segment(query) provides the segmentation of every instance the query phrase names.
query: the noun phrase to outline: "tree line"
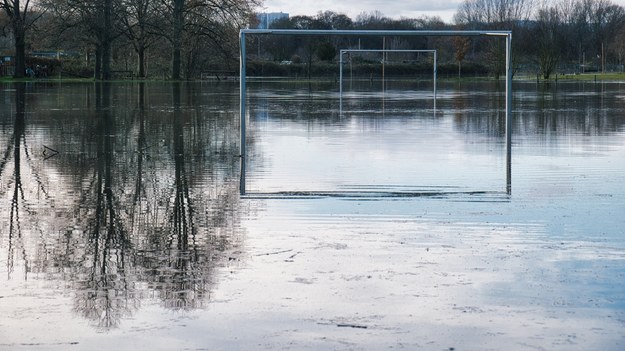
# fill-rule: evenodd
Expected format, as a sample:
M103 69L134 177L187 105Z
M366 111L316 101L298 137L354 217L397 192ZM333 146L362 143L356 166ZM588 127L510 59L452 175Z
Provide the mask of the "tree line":
M114 66L124 68L129 66L136 67L138 77L146 77L148 65L164 71L167 64L167 75L175 80L191 77L204 61L209 61L217 56L226 61L231 61L236 48L238 29L248 25L253 11L259 4L258 0L1 0L0 7L3 11L0 20L4 36L11 35L14 41L15 77L23 77L25 73L27 52L37 49L52 49L66 52L83 54L93 70L95 79L110 80ZM154 53L148 62L147 51Z
M622 68L625 51L625 9L609 0L487 0L465 0L459 7L454 19L462 28L475 29L486 25L488 29L500 29L507 28L513 30L513 59L517 64L532 63L536 65L544 78L549 78L558 65L575 64L583 70L590 68L606 72L608 64L618 65Z
M86 70L92 71L97 79L110 80L113 70L132 70L139 77L162 75L174 79L190 78L211 67L235 71L238 63L238 29L246 27L254 27L257 22L254 12L263 0L37 0L1 0L0 5L3 10L0 22L5 36L12 35L15 51L15 77L23 77L26 59L25 52L37 49L51 48L83 54L88 62ZM625 9L609 0L464 0L459 6L451 25L436 17L405 18L395 19L385 17L381 12L363 13L353 19L343 14L327 11L311 16L296 16L279 19L270 25L274 28L299 29L480 30L513 30L513 60L515 71L529 67L547 79L559 68L568 72L595 70L607 71L612 67L622 67L625 54ZM374 49L437 49L440 63L457 66L458 75L467 64L481 65L495 77L503 72L503 43L483 38L467 37L364 37L358 38L332 37L253 37L249 38L251 60L259 62L295 62L305 66L309 75L314 62L336 62L339 50L349 48Z
M315 16L296 16L275 21L271 27L283 29L331 29L444 30L511 30L513 34L513 63L515 73L520 70L533 71L548 79L558 67L565 72L621 70L625 57L625 9L607 0L466 0L459 5L452 24L445 23L439 17L431 17L391 19L378 12L364 13L352 19L344 15L328 11L319 13ZM502 74L505 66L503 42L481 37L384 37L364 37L358 38L327 38L287 37L263 39L265 43L258 43L258 59L310 63L336 60L338 50L348 48L400 50L434 49L438 51L439 64L456 64L459 74L463 62L481 66L495 76ZM394 55L402 62L414 62L409 54Z

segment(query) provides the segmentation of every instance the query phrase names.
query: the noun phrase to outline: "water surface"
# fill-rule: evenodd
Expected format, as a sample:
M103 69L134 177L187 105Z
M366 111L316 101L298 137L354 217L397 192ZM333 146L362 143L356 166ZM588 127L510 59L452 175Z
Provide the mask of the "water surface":
M238 86L231 84L7 84L0 86L0 314L0 349L209 349L378 350L394 348L437 350L560 349L622 350L625 344L625 239L625 123L623 83L514 83L512 174L507 180L502 86L494 82L440 83L435 107L428 82L388 82L384 85L367 82L351 82L339 98L337 84L249 83L246 196L239 196L239 139Z

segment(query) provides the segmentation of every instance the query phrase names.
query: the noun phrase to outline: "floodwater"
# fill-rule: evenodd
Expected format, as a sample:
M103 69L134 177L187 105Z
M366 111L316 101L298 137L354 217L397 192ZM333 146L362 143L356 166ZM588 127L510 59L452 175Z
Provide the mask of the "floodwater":
M249 82L245 193L240 195L239 100L237 84L166 83L80 84L38 83L0 85L0 349L15 350L392 350L625 350L625 90L625 83L514 83L512 155L509 165L506 158L503 85L492 82L439 83L435 107L431 83L387 82L384 87L369 81L345 83L343 97L334 83Z

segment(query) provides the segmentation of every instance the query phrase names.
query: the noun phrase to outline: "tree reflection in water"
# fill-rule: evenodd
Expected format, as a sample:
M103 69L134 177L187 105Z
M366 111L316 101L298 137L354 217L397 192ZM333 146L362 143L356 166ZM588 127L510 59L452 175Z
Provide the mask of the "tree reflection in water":
M97 83L95 87L95 109L94 138L96 154L94 171L87 187L83 189L83 213L75 219L79 220L73 227L79 227L82 223L82 231L87 239L84 253L78 258L80 267L85 268L77 275L75 309L87 318L97 322L98 327L109 328L117 325L121 317L128 314L138 307L138 301L132 287L130 273L127 269L126 258L131 256L134 249L121 213L123 206L120 199L123 188L116 185L113 175L115 152L116 121L111 111L111 83Z
M203 270L202 263L210 262L210 256L206 257L198 245L197 239L197 227L194 222L194 204L190 194L189 175L185 166L186 161L184 120L181 103L181 88L180 83L172 83L173 109L173 131L172 136L174 167L174 180L173 195L170 195L166 210L168 218L167 225L167 240L164 244L166 255L151 258L160 260L152 271L154 279L152 283L155 289L161 291L161 298L167 307L178 309L185 309L198 307L206 296L209 289L212 272L212 267L207 264Z
M238 129L236 116L230 112L226 114L208 111L199 99L195 87L174 83L164 93L156 86L161 99L150 100L144 82L129 87L96 82L87 88L86 109L76 118L64 116L62 109L48 120L64 119L64 123L45 122L38 128L47 132L46 136L66 145L66 152L45 161L47 167L29 172L29 179L23 179L22 152L31 157L26 147L23 90L16 90L16 109L13 136L3 155L1 167L3 183L13 183L12 205L0 207L10 209L7 217L10 221L7 264L11 266L18 260L25 266L25 278L31 270L45 273L49 279L63 280L74 295L74 310L101 329L113 328L139 308L143 300L155 298L165 307L175 309L195 309L207 302L215 282L216 269L237 258L241 238L239 225L237 159L231 156L238 153ZM23 189L34 189L45 195L31 201L47 207L46 211L27 210L28 216L18 216L26 204ZM61 173L66 186L56 186L53 192L46 189L38 173ZM8 181L11 159L15 170ZM38 222L49 230L36 230ZM22 250L21 257L14 257L18 247ZM32 234L24 239L24 227ZM88 107L93 95L96 106ZM67 134L65 125L71 126L72 132ZM234 111L230 106L219 110ZM35 106L33 110L51 106ZM51 109L43 113L53 114Z
M13 126L13 133L7 144L0 163L0 176L3 184L7 184L6 189L3 185L2 192L3 197L6 194L11 192L10 188L13 188L10 202L11 201L9 214L8 237L6 238L8 247L7 271L10 278L13 271L13 266L15 251L19 248L24 264L24 276L27 277L28 267L28 259L23 244L22 229L20 223L20 208L25 208L27 213L30 212L26 208L26 198L22 184L22 165L21 161L22 153L22 146L27 158L29 158L28 149L25 132L25 89L23 84L15 84L15 112ZM10 168L11 156L13 163L13 170L12 174L6 169Z
M0 244L6 245L7 257L7 279L11 279L16 268L14 262L19 261L19 268L27 280L29 272L37 272L38 268L36 258L28 254L28 242L45 236L45 225L40 216L54 206L48 190L48 180L45 173L37 159L38 154L32 150L33 134L27 132L26 87L24 83L15 83L12 87L15 92L14 103L14 110L12 116L12 130L1 155L0 164L0 196L10 204L0 206L2 217L0 223ZM38 249L41 250L44 240L40 240Z

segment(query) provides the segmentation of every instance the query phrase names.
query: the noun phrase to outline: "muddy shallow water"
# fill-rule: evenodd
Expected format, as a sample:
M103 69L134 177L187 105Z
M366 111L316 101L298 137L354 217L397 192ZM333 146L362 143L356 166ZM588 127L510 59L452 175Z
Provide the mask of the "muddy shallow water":
M622 350L625 346L625 97L623 83L561 83L549 85L515 82L511 176L506 171L502 86L492 82L439 84L435 109L429 83L388 82L384 88L368 82L352 83L339 98L336 84L253 83L249 84L246 195L239 196L239 143L238 86L234 84L4 84L0 89L0 349L83 350L125 349L250 350L384 350L388 349L457 350Z

